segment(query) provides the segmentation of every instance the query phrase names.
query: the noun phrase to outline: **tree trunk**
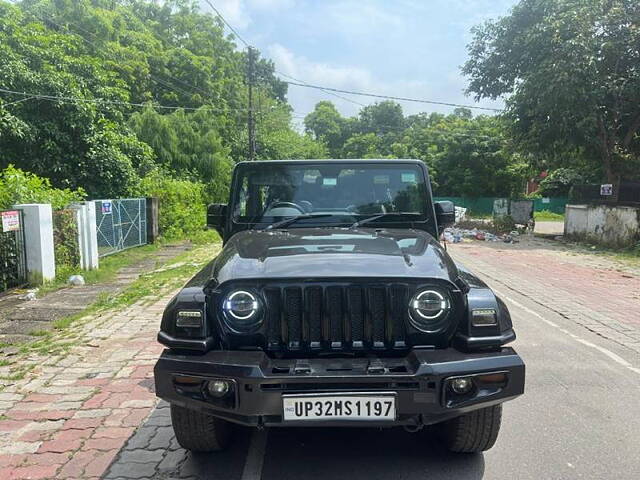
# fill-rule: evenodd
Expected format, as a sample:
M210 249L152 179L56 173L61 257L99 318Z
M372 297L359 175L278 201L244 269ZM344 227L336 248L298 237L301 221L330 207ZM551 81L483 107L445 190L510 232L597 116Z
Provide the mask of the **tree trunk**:
M602 117L598 114L598 122L600 130L600 140L602 153L601 157L606 178L608 183L615 184L615 176L612 167L612 154L613 148Z

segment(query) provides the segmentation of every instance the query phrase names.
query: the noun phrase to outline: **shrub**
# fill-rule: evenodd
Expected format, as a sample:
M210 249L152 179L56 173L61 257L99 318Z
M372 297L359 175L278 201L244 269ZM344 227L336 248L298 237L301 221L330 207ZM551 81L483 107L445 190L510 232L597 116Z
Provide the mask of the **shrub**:
M498 216L494 217L492 224L496 232L500 233L504 233L509 232L515 230L516 225L512 217L508 215Z
M74 190L53 188L49 180L19 169L10 164L4 170L0 171L0 208L10 208L12 205L22 203L51 203L53 209L60 209L66 207L71 203L80 201L85 198L86 194L83 189Z
M155 170L141 180L139 187L139 195L159 198L159 224L160 234L166 238L179 238L190 237L203 230L206 222L206 206L208 202L205 193L205 184L198 182L173 178L163 170Z
M53 224L55 259L57 269L63 267L77 268L80 264L80 254L78 242L78 227L76 219L76 211L71 209L64 209L53 211Z

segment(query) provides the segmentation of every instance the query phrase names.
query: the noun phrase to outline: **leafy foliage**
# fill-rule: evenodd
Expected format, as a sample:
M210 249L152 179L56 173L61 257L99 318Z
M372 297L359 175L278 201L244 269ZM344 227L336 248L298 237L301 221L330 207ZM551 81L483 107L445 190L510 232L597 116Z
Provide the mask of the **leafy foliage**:
M220 19L200 12L198 2L191 0L171 0L164 2L144 0L84 0L76 2L49 0L24 0L17 6L0 0L0 85L9 91L35 93L36 97L0 92L0 168L13 164L47 178L57 187L84 188L92 198L109 198L131 195L149 172L160 166L164 173L178 179L205 183L208 198L226 198L230 173L234 162L246 158L246 123L247 117L246 56L225 33ZM324 148L308 136L302 135L291 128L291 112L285 102L286 84L277 79L270 61L258 57L255 68L259 158L281 158L323 156Z
M521 0L508 16L485 24L475 29L474 38L469 47L470 58L462 69L470 79L469 92L480 98L507 97L508 117L512 120L513 132L522 147L540 157L546 157L551 167L580 167L583 171L596 169L601 177L613 182L621 178L637 177L640 170L640 107L637 101L637 93L640 88L640 51L637 47L640 42L640 3L635 0Z
M540 187L538 192L541 196L556 197L567 197L572 186L585 183L586 179L584 175L574 169L566 168L558 168L552 172L540 182Z
M451 115L435 114L422 114L404 117L401 106L393 102L387 101L364 107L357 118L342 118L330 101L317 103L315 110L305 118L306 130L316 139L324 143L333 156L337 158L421 158L429 167L436 196L508 196L520 191L529 167L527 163L515 150L509 141L507 123L500 118L485 116L474 117L468 109L456 109Z
M76 190L53 188L49 180L21 170L10 165L0 172L0 209L10 208L12 205L24 203L50 203L54 209L62 209L74 202L82 201L86 195L85 191L81 188Z
M206 213L206 205L209 201L205 194L205 185L200 182L175 179L161 170L154 170L144 177L140 183L138 194L142 196L153 196L159 198L159 226L160 234L167 238L185 238L202 231L205 225Z
M80 254L78 240L78 227L76 219L76 211L69 209L63 209L53 211L53 227L55 258L56 266L59 270L62 267L72 271L80 265Z

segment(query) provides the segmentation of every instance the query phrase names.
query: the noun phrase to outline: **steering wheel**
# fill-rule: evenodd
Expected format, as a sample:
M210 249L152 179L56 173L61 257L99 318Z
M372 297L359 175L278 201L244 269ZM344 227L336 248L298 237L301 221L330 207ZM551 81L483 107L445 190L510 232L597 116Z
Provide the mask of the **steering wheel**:
M301 214L304 214L305 212L304 208L297 204L293 202L283 201L276 201L268 207L268 211L269 210L280 207L287 207L294 208L300 211Z

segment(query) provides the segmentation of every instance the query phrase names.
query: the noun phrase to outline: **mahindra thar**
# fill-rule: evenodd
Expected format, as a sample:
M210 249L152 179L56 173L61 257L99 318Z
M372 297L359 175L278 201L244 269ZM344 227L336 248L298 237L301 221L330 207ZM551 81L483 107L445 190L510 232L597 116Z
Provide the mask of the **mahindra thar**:
M506 304L476 276L452 260L438 240L444 228L455 222L452 202L433 202L427 167L419 160L294 160L238 163L233 173L229 203L209 205L206 222L220 233L224 243L221 252L171 300L163 314L158 340L166 347L155 367L156 394L170 403L172 423L179 445L193 451L217 451L230 444L235 424L255 427L358 426L390 427L401 426L412 432L434 423L445 445L454 452L477 452L492 448L500 429L502 403L524 393L525 365L514 349L504 346L516 338Z

